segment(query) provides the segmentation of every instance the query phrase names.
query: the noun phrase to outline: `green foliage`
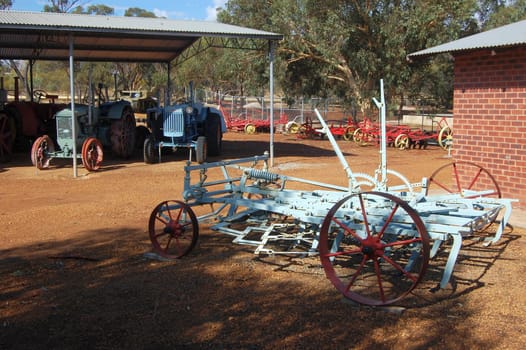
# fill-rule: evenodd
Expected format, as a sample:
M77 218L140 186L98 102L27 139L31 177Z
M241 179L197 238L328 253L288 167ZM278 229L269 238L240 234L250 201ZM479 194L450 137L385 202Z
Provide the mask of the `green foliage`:
M489 13L488 18L484 23L484 30L487 30L515 22L526 19L526 0L515 0L513 1L494 1L497 3L493 5L493 10Z
M77 7L81 0L48 0L49 4L45 5L44 6L43 11L46 12L52 12L65 13L69 12L76 7Z
M276 46L274 66L275 70L276 92L288 100L294 97L340 97L350 106L357 106L363 113L371 109L371 97L377 97L380 79L384 80L388 100L395 114L407 103L439 109L447 109L452 107L453 63L448 55L440 55L416 62L408 62L406 57L410 53L479 32L526 18L526 0L378 0L374 1L328 0L321 3L317 0L229 0L218 13L218 21L283 34L285 39ZM218 92L242 95L261 95L268 91L268 51L263 51L211 48L171 69L174 91L181 92L191 80L196 87ZM98 63L89 65L80 63L77 84L87 84L87 66L92 70L93 80L114 89L114 77L117 77L118 90L143 90L160 97L165 93L167 69L165 64ZM49 5L44 6L45 11L111 15L115 12L112 8L102 4L85 7L79 5L81 0L49 0ZM65 63L44 63L37 65L48 73L39 72L34 88L41 88L68 70ZM155 17L154 13L138 8L128 8L124 16ZM11 0L0 0L0 6L11 6ZM59 83L48 89L61 88Z
M77 6L76 8L71 11L71 13L83 14L98 15L114 15L114 9L111 7L101 4L97 4L99 5L92 5L88 6L85 10L82 6Z
M277 74L281 88L289 94L308 97L333 95L344 98L349 104L358 105L363 112L371 108L371 97L378 95L378 80L383 79L387 86L390 100L397 99L400 104L418 91L428 86L423 79L433 66L442 68L433 71L442 71L438 86L452 86L451 62L440 60L425 64L409 65L406 59L407 54L472 33L478 29L474 14L477 5L475 0L413 0L351 1L337 0L325 1L322 7L317 0L281 0L258 2L243 0L230 0L225 9L217 16L220 21L281 33L285 36L278 49ZM452 98L451 87L448 91L438 90Z
M0 0L0 10L5 10L11 8L12 4L12 0Z
M147 17L154 18L156 17L154 13L140 8L134 7L130 8L129 8L125 11L124 16L131 17Z

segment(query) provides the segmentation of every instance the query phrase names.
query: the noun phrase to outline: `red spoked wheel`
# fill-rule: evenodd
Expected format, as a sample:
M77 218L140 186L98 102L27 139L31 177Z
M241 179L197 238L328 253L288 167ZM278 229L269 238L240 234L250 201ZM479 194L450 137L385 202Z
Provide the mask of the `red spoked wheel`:
M150 215L149 226L149 235L154 251L161 256L167 258L174 259L183 257L191 251L197 242L198 236L198 221L193 211L190 206L180 201L171 200L164 201L157 205Z
M429 179L429 183L426 194L436 194L441 193L458 194L465 198L488 197L497 198L501 198L501 190L495 178L484 168L472 162L459 161L446 164L433 172Z
M55 152L54 143L48 135L43 135L35 140L32 146L31 152L31 156L32 164L41 170L49 167L50 162L52 158L51 155Z
M89 171L95 171L99 170L102 164L103 158L103 150L102 145L99 140L93 137L88 137L84 142L82 148L81 156L82 158L82 162L85 168Z
M327 277L336 288L344 297L361 304L376 306L388 305L400 300L413 290L422 279L428 266L429 256L429 237L423 222L416 211L398 197L382 192L365 192L351 195L341 200L332 207L325 218L321 227L319 249L321 262Z

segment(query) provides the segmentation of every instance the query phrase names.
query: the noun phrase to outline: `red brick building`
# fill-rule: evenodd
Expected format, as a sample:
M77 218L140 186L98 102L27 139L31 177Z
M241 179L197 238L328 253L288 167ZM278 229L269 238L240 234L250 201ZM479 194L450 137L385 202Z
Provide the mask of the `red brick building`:
M454 59L454 73L453 141L452 154L456 161L471 161L483 166L494 176L501 189L503 197L520 199L514 206L526 210L526 21L522 21L411 54L408 58L415 59L436 54L450 53Z

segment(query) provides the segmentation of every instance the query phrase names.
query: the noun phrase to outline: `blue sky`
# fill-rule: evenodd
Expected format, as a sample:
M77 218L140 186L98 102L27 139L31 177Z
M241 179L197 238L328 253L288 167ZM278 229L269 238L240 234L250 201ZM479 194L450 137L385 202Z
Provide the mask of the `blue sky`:
M164 17L172 19L197 20L216 20L216 7L223 7L227 0L157 0L153 1L141 0L81 0L80 4L84 7L94 4L103 4L115 9L115 15L122 16L127 8L136 7L144 9L153 12L159 17ZM23 11L42 11L43 7L50 2L43 0L12 0L13 4L10 10Z

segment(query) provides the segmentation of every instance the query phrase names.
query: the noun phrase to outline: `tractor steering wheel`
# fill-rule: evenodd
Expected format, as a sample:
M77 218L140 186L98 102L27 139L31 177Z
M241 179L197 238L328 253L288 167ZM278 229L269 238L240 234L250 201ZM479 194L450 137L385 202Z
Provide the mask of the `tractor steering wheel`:
M41 99L47 97L47 92L43 90L37 89L39 90L34 90L33 93L34 100L36 100L36 102L40 102Z

